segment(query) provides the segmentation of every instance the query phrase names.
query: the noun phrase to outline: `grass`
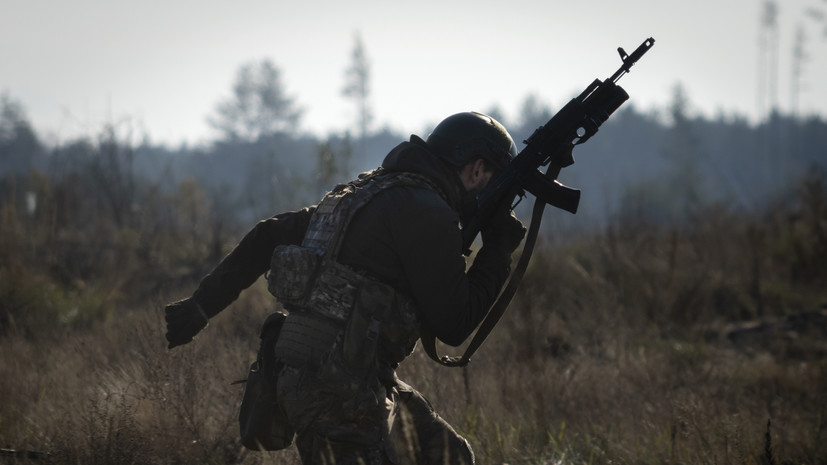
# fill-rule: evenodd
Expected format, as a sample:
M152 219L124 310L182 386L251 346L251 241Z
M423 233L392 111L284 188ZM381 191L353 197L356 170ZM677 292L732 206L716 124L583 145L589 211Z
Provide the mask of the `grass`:
M827 463L827 327L821 319L795 326L781 324L790 316L824 309L827 268L827 218L820 191L814 203L791 212L788 207L751 219L716 209L688 216L686 225L671 228L617 221L601 233L571 241L546 242L538 249L512 307L466 369L443 369L418 350L399 368L399 376L426 395L439 413L471 440L479 464L822 464ZM239 444L236 416L243 388L230 383L243 377L257 347L257 328L274 305L261 281L215 319L193 343L169 352L164 342L163 305L192 291L195 282L180 281L177 286L128 286L137 266L65 288L51 282L48 273L35 267L15 241L28 235L3 237L0 294L3 316L0 338L0 447L48 453L38 460L59 464L218 464L299 463L295 449L271 453L247 452ZM764 323L763 332L735 340L727 335L748 323Z

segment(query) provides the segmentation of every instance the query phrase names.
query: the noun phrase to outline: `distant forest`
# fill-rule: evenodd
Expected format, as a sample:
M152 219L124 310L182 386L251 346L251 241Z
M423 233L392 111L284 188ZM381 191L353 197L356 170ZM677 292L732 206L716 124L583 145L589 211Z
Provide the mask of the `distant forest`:
M226 225L244 226L284 210L296 209L315 202L327 189L360 173L377 167L391 148L411 135L386 130L329 136L324 138L298 134L294 129L297 113L286 115L292 124L274 124L243 133L224 124L225 136L205 147L172 149L145 142L134 143L121 127L104 126L96 137L65 141L54 147L44 146L22 107L5 94L0 102L0 203L16 202L19 211L35 211L38 201L38 187L31 185L33 173L76 194L89 211L110 215L119 223L139 215L151 196L182 194L182 189L197 190L216 219ZM784 202L804 177L824 176L827 160L827 125L821 117L797 118L774 113L757 126L738 116L721 116L714 119L689 115L690 104L678 85L671 105L661 111L642 112L627 102L589 142L575 149L575 164L563 170L559 180L583 192L578 215L556 212L556 222L579 228L599 227L618 215L646 221L680 223L685 216L714 204L737 211L758 212L771 203ZM553 115L551 108L527 96L520 121L507 121L496 108L487 110L506 125L521 149L523 140ZM240 121L225 105L224 119ZM69 189L71 182L83 187ZM527 210L530 200L519 207Z

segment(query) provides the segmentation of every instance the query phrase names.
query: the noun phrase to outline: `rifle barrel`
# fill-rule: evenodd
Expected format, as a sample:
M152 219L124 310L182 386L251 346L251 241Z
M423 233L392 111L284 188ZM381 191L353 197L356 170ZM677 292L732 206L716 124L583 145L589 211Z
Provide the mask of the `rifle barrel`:
M620 68L608 79L616 83L624 74L630 72L631 67L654 45L655 40L651 37L643 41L643 42L631 55L625 56L625 53L622 48L618 49L623 63Z

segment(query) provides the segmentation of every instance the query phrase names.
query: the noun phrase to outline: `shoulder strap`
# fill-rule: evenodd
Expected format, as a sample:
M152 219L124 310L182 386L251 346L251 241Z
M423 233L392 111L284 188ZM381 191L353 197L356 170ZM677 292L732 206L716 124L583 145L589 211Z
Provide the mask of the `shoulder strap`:
M436 350L436 339L432 332L423 326L421 330L421 339L423 348L430 358L444 366L453 367L462 367L467 366L473 354L482 344L501 318L516 293L531 257L536 242L543 213L546 203L539 199L535 199L531 220L521 255L517 265L513 271L507 285L489 311L487 315L477 330L472 340L461 357L447 355L440 357ZM556 177L559 172L559 167L556 172L550 171L545 175Z

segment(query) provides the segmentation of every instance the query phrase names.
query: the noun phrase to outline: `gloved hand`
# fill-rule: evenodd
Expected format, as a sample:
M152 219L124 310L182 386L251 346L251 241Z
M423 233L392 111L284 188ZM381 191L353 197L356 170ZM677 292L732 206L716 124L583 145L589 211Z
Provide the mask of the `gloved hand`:
M495 247L500 249L509 254L516 250L526 233L526 228L507 206L495 213L487 225L481 231L483 242L483 247Z
M191 298L187 298L167 305L165 308L165 318L167 325L166 340L169 342L168 349L191 342L194 336L208 325L209 319L207 315L197 302Z

